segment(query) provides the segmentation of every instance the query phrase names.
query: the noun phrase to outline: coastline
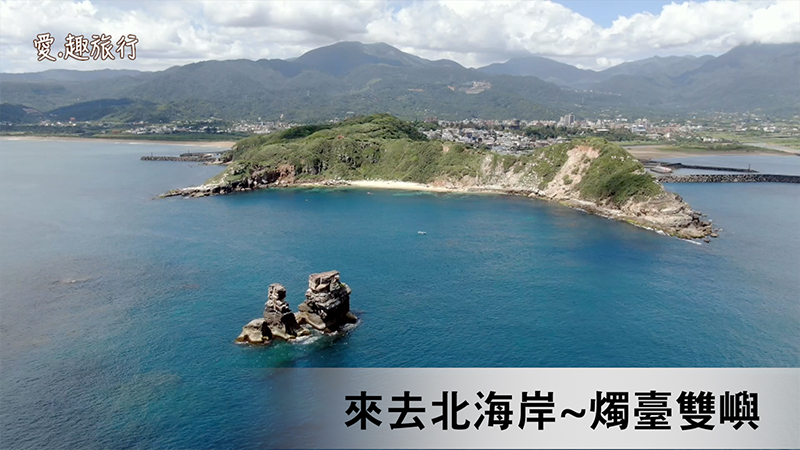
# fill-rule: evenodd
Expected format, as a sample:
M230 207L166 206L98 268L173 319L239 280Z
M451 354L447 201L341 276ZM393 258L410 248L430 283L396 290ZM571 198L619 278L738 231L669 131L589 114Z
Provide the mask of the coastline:
M574 198L550 197L539 192L524 190L516 190L500 187L485 186L473 187L436 186L421 183L385 180L364 180L344 181L332 182L316 182L304 184L297 184L293 186L324 187L353 187L361 189L369 189L396 190L464 194L487 194L520 196L556 204L589 214L624 223L663 235L675 237L682 240L697 243L699 237L691 238L669 233L651 223L641 223L637 217L626 214L620 210L605 208L593 202ZM274 187L293 187L290 185ZM714 231L711 237L717 237Z
M463 193L476 192L494 192L488 189L472 190L465 188L438 186L413 182L385 180L357 180L349 181L342 182L342 186L350 186L365 189L376 189L399 190L435 192L459 192ZM325 186L321 183L312 183L316 185Z
M421 192L478 194L529 195L533 198L540 198L548 200L544 197L538 196L528 191L517 191L499 187L482 186L476 187L439 186L414 182L387 180L324 180L322 181L286 182L267 184L245 188L239 188L229 192L213 192L220 185L212 184L206 184L171 190L155 198L163 198L176 196L193 197L200 197L216 195L224 195L235 192L245 192L269 189L315 188L353 188L361 190L392 190Z
M4 135L0 137L0 141L15 141L19 140L30 141L49 141L92 142L107 142L117 144L148 144L171 145L181 145L186 146L230 149L235 143L235 141L188 141L184 140L180 141L156 140L133 139L117 138L93 138L65 136L14 136Z
M201 197L227 194L234 192L244 192L276 188L282 189L301 188L353 188L364 190L368 189L461 194L487 194L520 196L556 204L581 211L585 213L629 224L636 227L695 243L698 238L708 242L708 237L717 237L717 230L711 227L711 223L700 220L700 214L690 210L689 215L697 214L693 221L699 220L700 229L691 231L692 225L677 227L657 222L664 217L648 216L638 213L632 214L621 209L602 206L594 202L570 197L550 196L541 191L525 189L511 189L499 186L441 186L412 182L388 180L325 180L306 182L282 182L235 189L229 192L214 192L221 186L217 185L203 185L173 190L155 197L156 199L176 196L189 197ZM690 233L684 235L682 230ZM708 230L701 230L707 226Z

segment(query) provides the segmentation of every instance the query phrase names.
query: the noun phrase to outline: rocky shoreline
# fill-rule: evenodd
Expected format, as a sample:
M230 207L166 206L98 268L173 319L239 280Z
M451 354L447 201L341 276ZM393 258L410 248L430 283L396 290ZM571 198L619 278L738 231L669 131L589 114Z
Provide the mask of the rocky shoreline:
M500 185L460 185L456 183L442 183L434 185L417 183L379 180L365 181L327 180L301 182L274 174L257 179L248 179L239 183L230 183L208 184L169 191L157 198L180 196L195 198L271 188L328 187L345 187L367 189L391 189L474 194L481 193L522 196L530 198L554 202L592 214L628 223L632 225L683 239L704 239L708 241L707 237L718 237L718 231L700 212L692 210L677 194L666 192L655 198L645 202L630 202L622 208L579 199L567 195L528 188L516 188Z
M350 310L350 300L351 288L346 284L341 282L338 270L309 275L309 288L305 294L305 301L299 305L297 314L292 311L286 300L286 290L283 285L276 283L270 285L268 291L268 299L265 305L263 317L255 319L246 324L235 342L245 344L263 345L276 340L290 341L313 333L332 334L339 331L348 324L356 323L358 319Z

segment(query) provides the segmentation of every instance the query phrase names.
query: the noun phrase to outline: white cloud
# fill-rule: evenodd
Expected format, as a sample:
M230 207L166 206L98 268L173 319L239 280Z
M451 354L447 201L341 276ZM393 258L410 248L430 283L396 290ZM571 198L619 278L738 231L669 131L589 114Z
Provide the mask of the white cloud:
M595 64L591 67L583 66L585 65L581 64L576 65L580 68L587 69L601 70L612 67L622 63L626 61L619 58L610 58L600 57L595 60Z
M750 2L712 1L703 3L690 2L666 5L658 16L647 14L637 14L627 18L621 18L614 22L610 28L603 31L600 36L603 41L616 44L618 48L625 44L637 44L642 48L673 49L693 52L700 51L724 51L735 45L755 41L770 43L792 42L800 40L800 3L795 1L773 2Z
M404 3L381 1L343 1L151 2L131 1L103 2L81 1L29 2L1 0L0 5L0 72L38 71L53 68L93 69L106 68L134 68L150 71L207 59L262 58L284 58L298 56L309 49L343 40L388 43L409 52L431 59L447 58L475 67L531 52L588 68L602 69L623 61L657 55L722 53L739 44L753 42L775 43L800 41L800 1L718 1L674 3L664 6L659 14L641 13L619 18L605 29L591 20L553 1L423 1ZM89 35L102 32L117 38L124 33L138 35L137 61L76 61L38 62L31 40L44 31L55 36L54 55L62 48L66 33Z

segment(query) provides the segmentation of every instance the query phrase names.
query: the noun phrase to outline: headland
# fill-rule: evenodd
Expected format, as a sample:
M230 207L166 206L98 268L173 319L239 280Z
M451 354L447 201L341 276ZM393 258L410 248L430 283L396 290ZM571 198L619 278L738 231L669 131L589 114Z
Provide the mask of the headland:
M319 186L351 186L369 189L382 188L466 193L485 192L525 196L550 201L681 238L692 239L717 236L709 221L683 201L681 197L664 189L639 161L618 145L599 138L585 139L538 149L529 155L499 155L457 143L429 140L411 124L388 115L375 115L350 119L339 123L297 127L271 135L250 137L237 142L223 158L230 163L224 172L199 186L173 190L160 197L179 196L198 197L276 187Z

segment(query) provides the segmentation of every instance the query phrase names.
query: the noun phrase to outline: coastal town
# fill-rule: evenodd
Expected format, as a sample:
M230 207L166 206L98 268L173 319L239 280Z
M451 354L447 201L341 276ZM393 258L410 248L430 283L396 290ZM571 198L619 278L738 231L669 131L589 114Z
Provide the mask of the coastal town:
M708 117L667 120L650 119L645 117L585 118L569 113L556 120L523 120L519 119L501 120L471 118L455 121L429 117L415 122L428 138L463 143L476 148L482 148L500 154L525 154L535 149L565 142L573 138L588 137L602 137L613 141L679 143L708 146L731 144L737 135L761 136L780 136L800 141L800 120L776 120L756 114L719 114ZM304 124L281 120L277 120L246 120L228 121L212 117L207 119L177 121L169 123L117 123L101 121L51 120L44 119L35 123L0 122L0 135L44 135L90 137L145 138L161 138L183 140L235 140L249 135L273 133ZM338 123L354 115L349 111L344 117L329 119L328 123Z

